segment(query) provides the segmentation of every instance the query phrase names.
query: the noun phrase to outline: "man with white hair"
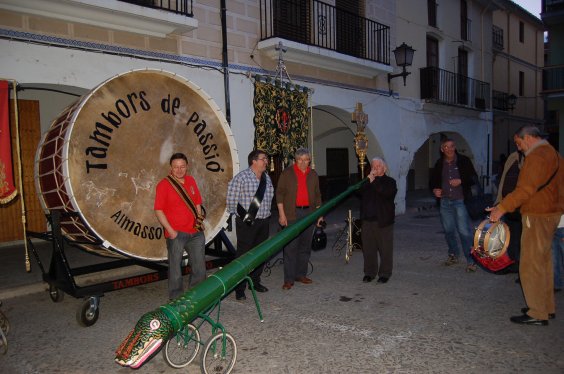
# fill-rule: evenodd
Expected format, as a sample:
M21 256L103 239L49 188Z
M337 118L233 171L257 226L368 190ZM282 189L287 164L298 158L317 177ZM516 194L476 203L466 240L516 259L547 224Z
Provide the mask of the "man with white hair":
M368 176L369 181L362 186L360 190L362 198L360 210L360 217L362 221L362 229L361 233L364 264L364 275L363 282L370 282L378 275L378 283L386 283L392 275L393 263L393 227L395 216L395 206L394 201L397 191L396 181L385 174L387 170L386 163L380 158L373 158L371 162L371 170Z

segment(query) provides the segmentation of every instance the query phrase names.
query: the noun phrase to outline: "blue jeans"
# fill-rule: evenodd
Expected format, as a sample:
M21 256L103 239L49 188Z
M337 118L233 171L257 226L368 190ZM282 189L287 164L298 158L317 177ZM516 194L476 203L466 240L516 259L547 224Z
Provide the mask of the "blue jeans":
M473 265L474 261L470 253L473 242L473 234L471 228L471 221L466 208L462 200L450 200L443 197L440 201L440 215L443 228L445 232L445 236L448 246L448 253L458 258L459 252L459 247L456 233L458 233L462 247L462 251L468 263Z
M206 276L205 251L205 238L203 233L199 232L191 234L179 231L177 237L173 239L166 239L168 255L168 290L170 299L174 299L180 296L184 293L182 274L182 259L185 249L188 255L191 272L189 284L191 288L204 280Z
M555 233L552 243L553 264L554 272L554 289L561 289L563 285L562 274L564 270L564 227L559 227Z

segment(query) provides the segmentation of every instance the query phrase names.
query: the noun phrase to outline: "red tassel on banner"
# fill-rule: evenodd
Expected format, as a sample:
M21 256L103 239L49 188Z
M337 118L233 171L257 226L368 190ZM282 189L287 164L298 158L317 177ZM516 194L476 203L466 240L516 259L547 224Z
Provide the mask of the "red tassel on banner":
M9 90L7 81L0 81L0 204L5 204L14 199L17 194L15 186L13 173L12 154L9 117Z

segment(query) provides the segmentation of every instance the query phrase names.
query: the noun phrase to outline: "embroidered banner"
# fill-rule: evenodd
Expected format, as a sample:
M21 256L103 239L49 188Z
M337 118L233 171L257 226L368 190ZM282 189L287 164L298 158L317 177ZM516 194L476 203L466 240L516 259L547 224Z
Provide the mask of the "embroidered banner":
M308 105L308 93L298 88L293 88L289 85L281 86L279 81L274 84L261 82L257 80L255 84L254 106L255 114L254 120L255 130L255 138L254 142L255 148L263 150L271 156L281 156L284 163L288 162L289 158L297 148L306 147L309 128L307 113Z
M5 204L14 199L17 194L14 183L11 142L9 116L9 87L7 81L0 81L0 203Z

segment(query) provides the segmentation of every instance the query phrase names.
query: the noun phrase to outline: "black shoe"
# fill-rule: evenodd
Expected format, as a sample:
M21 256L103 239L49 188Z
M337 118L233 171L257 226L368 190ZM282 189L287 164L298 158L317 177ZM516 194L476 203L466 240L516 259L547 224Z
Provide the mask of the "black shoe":
M520 324L531 325L538 325L547 326L548 324L548 320L539 320L531 317L525 314L523 315L510 317L510 321L514 323Z
M521 308L521 312L524 314L528 314L526 313L530 310L529 309L528 307L523 307L525 308ZM548 316L549 319L555 319L555 313L549 313Z
M367 275L365 275L363 279L363 282L366 283L370 282L375 278Z
M254 284L254 288L256 292L267 292L268 290L268 288L267 288L261 284L257 282L255 283Z
M561 288L554 288L554 293L556 293L561 292Z
M246 296L244 292L245 291L236 291L236 300L246 300Z
M384 277L379 277L377 281L379 283L387 283L389 279L390 278Z

